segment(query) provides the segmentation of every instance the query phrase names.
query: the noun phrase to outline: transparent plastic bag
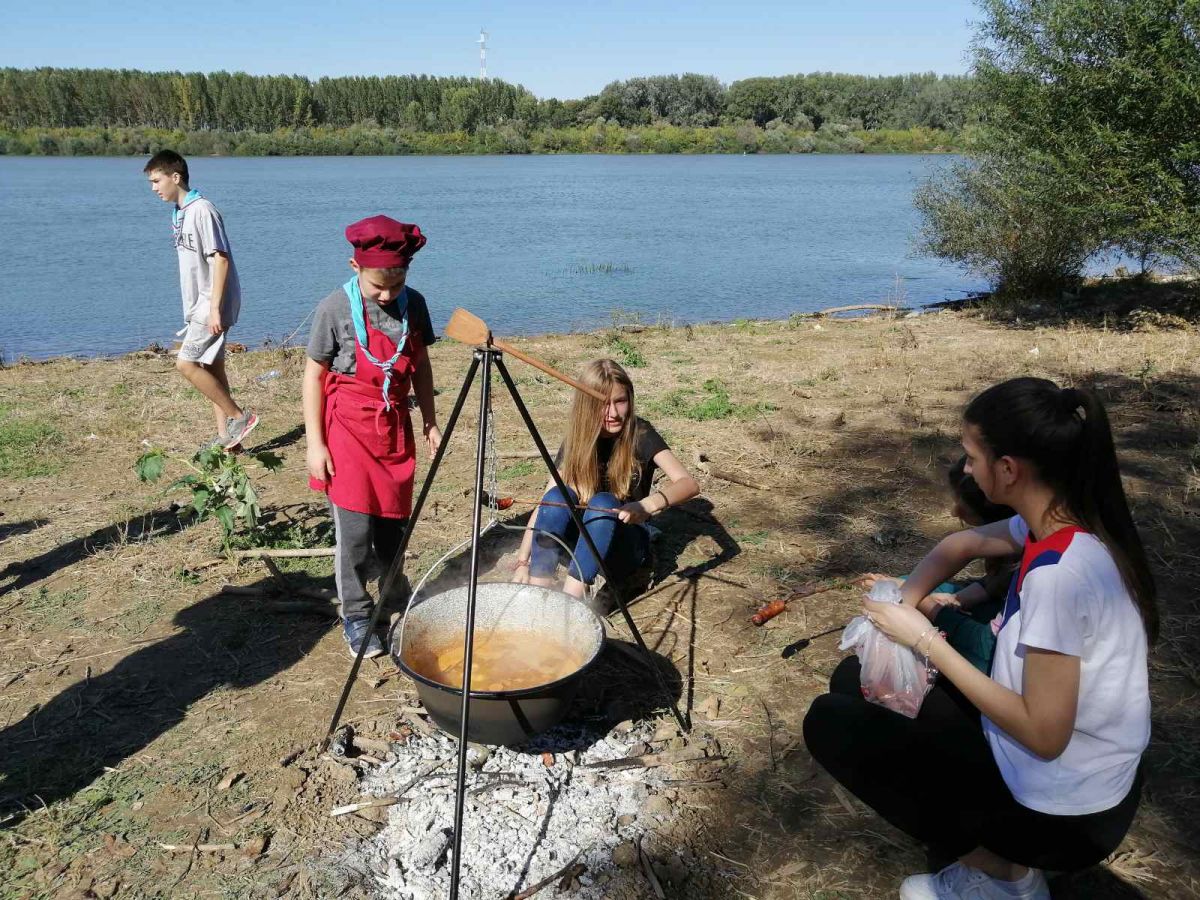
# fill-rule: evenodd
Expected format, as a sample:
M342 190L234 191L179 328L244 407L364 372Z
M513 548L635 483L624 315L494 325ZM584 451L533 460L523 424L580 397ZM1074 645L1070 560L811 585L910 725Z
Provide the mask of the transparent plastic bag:
M853 619L845 629L839 647L844 650L852 648L860 659L860 684L863 695L868 700L911 718L916 718L922 703L936 676L936 671L910 649L892 641L862 615ZM898 584L888 581L880 581L875 584L868 595L870 600L899 603L901 599Z

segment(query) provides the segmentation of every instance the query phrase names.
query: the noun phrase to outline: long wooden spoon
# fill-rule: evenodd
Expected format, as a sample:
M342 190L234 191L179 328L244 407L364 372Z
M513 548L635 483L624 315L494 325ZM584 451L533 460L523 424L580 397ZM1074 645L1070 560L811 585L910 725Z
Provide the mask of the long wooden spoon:
M523 352L507 342L494 336L484 321L465 309L457 308L453 312L445 330L447 336L457 341L474 346L493 346L513 356L551 376L601 401L606 401L607 397L599 391L585 385L573 378L562 373L545 363Z

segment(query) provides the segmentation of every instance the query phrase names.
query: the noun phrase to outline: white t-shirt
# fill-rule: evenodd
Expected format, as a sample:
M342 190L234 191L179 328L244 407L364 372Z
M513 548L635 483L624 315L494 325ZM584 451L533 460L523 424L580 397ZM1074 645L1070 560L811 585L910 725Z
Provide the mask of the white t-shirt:
M1020 570L1006 601L991 674L998 683L1019 693L1022 689L1025 647L1049 650L1081 658L1079 695L1074 729L1065 751L1055 760L1045 760L1032 753L984 717L982 724L1005 782L1020 804L1037 811L1058 815L1081 815L1108 810L1124 799L1133 784L1140 758L1150 738L1150 712L1146 633L1138 610L1107 548L1092 534L1069 527L1032 542L1027 524L1018 516L1009 521L1011 537L1025 546Z
M211 257L218 251L229 258L229 268L222 298L222 317L228 328L236 323L239 315L241 298L239 277L221 215L209 200L200 197L187 202L177 214L178 226L174 228L174 240L178 255L184 319L186 323L207 324L212 288Z

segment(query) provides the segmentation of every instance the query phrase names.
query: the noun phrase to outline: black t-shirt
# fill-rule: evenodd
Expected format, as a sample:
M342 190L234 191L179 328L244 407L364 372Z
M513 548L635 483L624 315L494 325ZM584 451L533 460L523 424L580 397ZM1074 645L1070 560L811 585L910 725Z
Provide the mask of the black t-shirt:
M658 468L654 461L654 457L663 450L669 449L668 445L652 425L638 416L635 426L634 452L636 464L633 481L626 502L633 502L647 497L650 493L655 471ZM610 488L608 483L607 468L613 446L613 439L602 437L597 440L596 448L600 477L598 492L608 492ZM561 445L555 458L556 465L561 465L563 457L563 449Z

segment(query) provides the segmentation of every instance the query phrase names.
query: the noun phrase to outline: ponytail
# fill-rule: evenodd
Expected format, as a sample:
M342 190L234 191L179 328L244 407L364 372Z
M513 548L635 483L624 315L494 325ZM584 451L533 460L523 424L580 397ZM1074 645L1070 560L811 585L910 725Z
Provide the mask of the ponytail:
M1122 484L1108 417L1100 399L1092 390L1073 388L1062 389L1049 380L1027 377L1008 380L983 391L967 407L963 420L977 427L994 458L1009 456L1029 461L1036 467L1039 478L1054 490L1056 510L1097 536L1111 553L1126 586L1136 601L1150 642L1157 640L1159 625L1155 585L1139 533L1133 521Z

